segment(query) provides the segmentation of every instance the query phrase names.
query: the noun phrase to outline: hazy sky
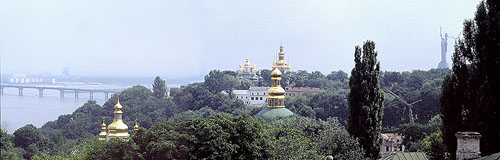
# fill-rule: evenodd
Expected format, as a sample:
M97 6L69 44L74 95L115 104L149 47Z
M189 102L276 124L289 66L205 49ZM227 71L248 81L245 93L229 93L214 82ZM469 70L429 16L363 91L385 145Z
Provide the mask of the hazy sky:
M479 0L421 0L413 1L391 0L314 0L292 1L264 0L259 1L175 0L148 1L110 0L0 0L0 39L1 73L41 73L45 72L60 74L64 67L70 67L71 74L104 75L140 75L145 76L158 75L170 77L192 77L204 75L211 69L234 70L247 58L260 69L270 69L274 57L279 49L280 42L283 42L286 58L291 60L292 70L318 70L326 74L333 70L342 70L349 73L353 66L354 45L361 45L367 39L374 40L378 51L382 69L399 71L436 68L440 60L440 47L439 26L452 37L458 35L462 29L464 19L473 17ZM454 39L449 39L448 50L448 63L453 49Z

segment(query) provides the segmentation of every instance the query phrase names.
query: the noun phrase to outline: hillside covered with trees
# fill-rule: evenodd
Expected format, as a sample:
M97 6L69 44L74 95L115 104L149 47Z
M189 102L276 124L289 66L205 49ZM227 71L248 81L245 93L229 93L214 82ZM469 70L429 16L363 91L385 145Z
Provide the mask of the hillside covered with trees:
M335 71L326 76L318 72L309 73L305 71L288 72L284 75L290 79L288 83L298 84L308 87L320 87L326 91L314 94L306 93L293 98L287 97L285 105L299 117L292 118L311 122L292 122L295 124L279 124L292 120L286 119L270 123L258 121L252 118L261 108L257 107L245 106L242 101L220 91L244 88L240 84L246 84L229 72L213 70L205 78L205 82L189 84L180 88L170 88L172 97L165 97L164 83L155 82L154 90L150 90L143 86L135 86L119 93L120 102L124 107L124 118L128 126L133 126L136 122L145 129L140 131L146 135L159 129L160 124L167 130L174 129L187 135L199 132L184 132L181 125L186 125L195 121L216 120L215 116L228 119L250 121L262 129L267 129L266 134L262 133L266 142L262 142L263 147L269 143L280 143L285 146L292 141L285 138L290 135L308 140L299 145L308 145L310 150L308 156L317 156L336 153L331 150L317 148L319 144L324 142L321 132L328 131L346 133L339 135L343 142L352 143L352 147L360 149L358 142L350 137L345 128L349 107L347 100L347 95L349 91L347 74L341 71ZM48 122L40 128L28 125L15 131L13 135L4 134L2 141L10 142L5 151L5 156L23 155L19 157L31 158L35 155L56 155L64 157L69 157L73 155L74 148L84 145L97 145L98 142L92 142L100 131L99 127L103 120L108 123L112 121L113 107L119 97L116 93L102 106L93 101L89 101L69 115L62 115L56 120ZM437 98L440 89L439 84L445 75L449 74L449 70L433 70L428 71L398 72L381 72L381 86L392 86L393 92L403 95L407 95L408 100L427 97L436 97L425 102L414 106L414 113L418 115L417 122L427 122L432 117L438 114ZM398 129L400 124L408 123L406 107L388 94L384 94L385 98L385 115L396 115L391 118L384 117L382 124L387 128ZM272 126L291 125L315 125L314 129L305 126L281 127L282 131L278 131ZM15 139L22 139L23 137L31 140L20 140L23 144L16 143ZM277 155L269 150L268 156ZM330 125L336 130L324 128ZM181 139L176 139L174 143L180 143ZM228 88L228 84L235 84ZM187 154L193 150L186 150ZM144 153L137 152L147 157ZM336 155L341 157L347 155ZM31 138L34 134L36 138Z

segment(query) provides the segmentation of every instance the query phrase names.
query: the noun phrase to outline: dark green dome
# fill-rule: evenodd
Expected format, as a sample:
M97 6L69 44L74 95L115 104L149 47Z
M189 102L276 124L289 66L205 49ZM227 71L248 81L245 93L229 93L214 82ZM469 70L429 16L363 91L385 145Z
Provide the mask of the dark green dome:
M266 108L262 110L255 116L258 118L262 118L267 121L275 119L282 117L285 117L293 115L293 112L292 112L286 108Z

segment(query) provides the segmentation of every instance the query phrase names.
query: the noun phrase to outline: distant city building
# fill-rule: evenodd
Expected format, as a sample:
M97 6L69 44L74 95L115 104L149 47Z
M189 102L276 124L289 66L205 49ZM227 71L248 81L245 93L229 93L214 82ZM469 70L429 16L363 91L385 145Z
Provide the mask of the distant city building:
M382 133L381 136L383 139L382 145L381 146L380 151L383 157L394 154L394 153L399 152L404 152L405 148L405 147L402 143L402 139L405 137L400 134L396 133Z
M249 90L233 90L233 95L237 98L241 100L246 104L255 105L261 105L266 104L267 100L267 89L268 91L269 87L250 87Z
M35 74L31 75L27 74L15 74L10 78L8 78L7 82L10 83L22 84L35 83L53 84L56 83L55 78L48 77L40 75Z
M285 95L287 96L294 97L302 93L317 93L323 91L321 88L304 87L296 87L290 86L292 87L285 87L285 91L286 91Z
M277 68L283 73L290 71L290 62L289 58L287 63L285 60L285 55L282 43L280 46L280 52L278 54L278 58L277 60L275 56L275 60L273 60L273 65L272 69L275 70L273 69Z

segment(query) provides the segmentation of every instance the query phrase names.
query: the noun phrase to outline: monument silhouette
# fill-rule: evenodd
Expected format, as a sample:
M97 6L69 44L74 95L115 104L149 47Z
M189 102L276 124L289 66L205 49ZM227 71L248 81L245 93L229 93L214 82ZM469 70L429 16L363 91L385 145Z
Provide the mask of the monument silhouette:
M438 65L438 69L445 69L450 68L447 66L449 66L446 60L447 47L447 43L448 35L446 32L444 38L442 35L442 31L440 27L441 46L441 60Z

